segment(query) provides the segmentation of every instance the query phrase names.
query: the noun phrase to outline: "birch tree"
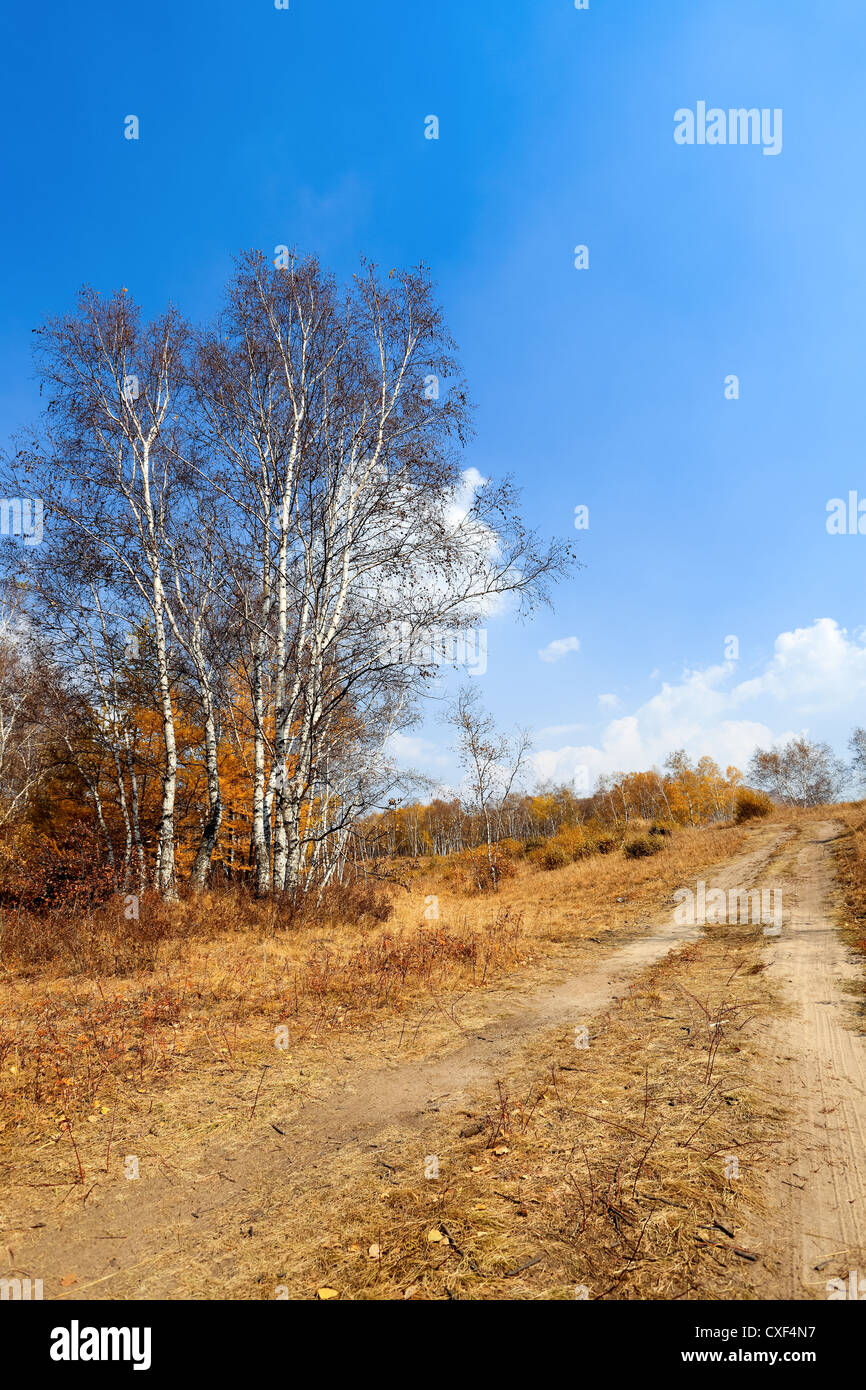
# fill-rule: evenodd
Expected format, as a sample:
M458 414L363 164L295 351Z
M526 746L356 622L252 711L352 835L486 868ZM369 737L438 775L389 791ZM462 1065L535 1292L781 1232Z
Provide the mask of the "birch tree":
M477 686L464 686L445 716L456 732L456 752L465 777L461 799L470 816L477 816L483 824L490 885L495 892L499 885L499 862L500 817L526 765L531 749L531 738L526 730L518 730L512 738L500 733L491 714L483 708Z
M164 753L161 808L155 879L158 890L167 900L176 896L174 813L178 770L164 571L166 530L174 505L182 510L187 482L179 467L178 434L182 431L185 325L173 309L146 326L124 290L105 300L90 288L82 290L75 313L51 318L39 330L38 355L43 385L50 395L42 438L24 461L53 521L53 552L75 557L82 573L113 589L128 612L145 611L152 622Z

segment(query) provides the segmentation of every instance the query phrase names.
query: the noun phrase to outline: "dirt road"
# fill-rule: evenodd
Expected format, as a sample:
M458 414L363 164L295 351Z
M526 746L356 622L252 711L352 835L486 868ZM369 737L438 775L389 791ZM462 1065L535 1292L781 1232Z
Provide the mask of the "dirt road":
M258 1296L238 1283L239 1240L265 1216L272 1227L303 1208L305 1194L350 1183L357 1152L384 1154L391 1165L405 1152L429 1153L437 1128L467 1112L478 1089L519 1066L524 1049L563 1025L589 1024L644 969L699 935L702 928L678 926L669 908L630 942L579 974L569 973L567 955L560 963L560 977L525 982L519 990L505 986L485 993L470 1028L455 1026L453 1043L434 1057L372 1070L347 1069L341 1092L284 1117L272 1112L243 1133L190 1147L168 1177L105 1180L87 1199L59 1203L53 1192L35 1214L32 1205L3 1219L10 1273L43 1278L46 1298L218 1297L223 1286L233 1296ZM708 879L708 885L728 889L756 883L771 860L773 882L784 882L783 935L766 943L771 966L791 1005L790 1016L775 1024L768 1045L768 1072L788 1096L793 1116L790 1145L769 1180L771 1210L764 1227L751 1233L755 1247L766 1251L763 1297L825 1297L826 1279L859 1268L866 1277L866 1039L857 1029L844 983L857 973L833 924L832 824L791 832L773 826L754 831L751 852L732 859Z
M762 1298L827 1298L827 1281L859 1271L866 1297L866 1034L855 1013L853 994L849 987L862 973L835 927L832 845L841 828L831 821L812 825L799 836L775 867L775 875L784 885L784 926L781 936L769 942L769 976L780 984L791 1009L785 1018L774 1020L767 1042L769 1082L786 1098L792 1118L788 1142L768 1176L768 1218L764 1229L749 1236L765 1253Z

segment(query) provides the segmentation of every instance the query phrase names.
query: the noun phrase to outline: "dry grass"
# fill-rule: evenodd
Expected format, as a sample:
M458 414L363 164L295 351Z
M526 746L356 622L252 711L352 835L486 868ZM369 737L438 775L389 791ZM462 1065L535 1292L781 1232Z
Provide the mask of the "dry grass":
M579 859L553 871L539 871L532 862L518 861L516 876L505 885L496 899L475 896L468 898L450 889L440 874L432 871L414 880L412 898L397 903L398 921L417 913L417 901L436 894L441 918L476 926L489 914L491 901L503 902L524 918L527 936L534 942L561 943L592 935L604 938L638 926L657 907L660 900L700 872L736 854L746 841L742 829L725 826L706 829L684 829L662 839L662 851L645 860L628 860L621 850ZM640 822L628 838L641 835L645 827Z
M217 1133L228 1143L249 1137L251 1120L271 1117L275 1030L286 1029L279 1074L281 1104L299 1113L303 1103L332 1094L335 1084L395 1058L429 1055L454 1037L455 1006L483 1017L483 994L510 979L535 985L546 961L567 959L571 968L630 937L675 889L741 848L747 833L735 828L678 832L649 860L627 860L619 850L546 873L523 862L499 895L466 897L449 888L440 870L419 875L410 892L394 889L394 917L387 923L304 922L289 931L255 919L225 919L232 905L215 898L176 909L182 930L162 934L148 969L97 978L59 973L57 961L45 969L8 970L0 986L0 1158L4 1181L17 1191L54 1187L59 1195L120 1180L121 1155L136 1152L175 1176L189 1164L206 1136ZM562 1056L544 1061L535 1083L504 1078L502 1122L510 1151L540 1088L545 1091L520 1142L529 1145L536 1131L553 1167L538 1169L541 1228L558 1213L573 1218L562 1194L577 1181L590 1205L588 1225L612 1219L597 1206L608 1181L600 1122L580 1129L593 1175L592 1198L576 1167L561 1167L567 1134L555 1151L538 1125L561 1124L551 1106L570 1108L572 1077ZM624 1024L623 1044L579 1054L584 1085L603 1087L617 1051L638 1069L617 1082L626 1103L642 1074L639 1014ZM491 1153L489 1125L477 1165L511 1185L504 1212L523 1202L518 1174L532 1165ZM419 1215L438 1185L425 1184L407 1201L417 1217L426 1259L432 1254L426 1236L436 1210ZM631 1201L637 1148L622 1161L614 1207ZM325 1211L309 1240L299 1234L305 1261L319 1261L319 1233L333 1228L334 1211ZM677 1136L661 1134L644 1163L644 1178ZM407 1214L393 1193L378 1209L399 1225ZM250 1297L250 1247L243 1247L237 1273ZM497 1274L510 1259L514 1234L505 1224ZM377 1282L370 1284L373 1296L396 1296L399 1279ZM698 1047L682 1061L697 1073L707 1060ZM501 1286L522 1297L530 1287L517 1276ZM601 1111L603 1096L582 1093L582 1107ZM260 1276L263 1288L283 1265L275 1257ZM696 1100L682 1080L684 1123ZM662 1225L657 1218L641 1242L650 1250ZM448 1253L440 1287L450 1287L454 1256ZM682 998L675 1006L690 1015L697 1007ZM457 1245L465 1229L452 1213ZM489 1236L489 1259L500 1237Z
M350 1202L304 1211L317 1240L289 1239L290 1262L283 1255L260 1277L267 1297L272 1283L286 1285L290 1297L305 1297L318 1285L335 1288L342 1297L375 1299L756 1298L753 1264L737 1237L745 1218L760 1207L759 1174L782 1135L783 1115L759 1082L761 1021L778 1003L764 979L759 928L713 927L710 937L675 954L644 975L593 1029L588 1050L581 1050L569 1034L535 1052L530 1067L477 1097L460 1132L426 1132L409 1165L385 1145L389 1170L362 1163L353 1176ZM424 1179L424 1153L436 1153L440 1179Z
M844 830L834 847L838 873L844 893L844 911L841 924L844 937L850 946L860 954L866 957L866 803L856 802L832 807L834 817L843 822ZM866 977L861 976L861 1007L866 1009Z
M104 1114L127 1085L138 1094L166 1078L179 1058L197 1059L202 1067L225 1062L233 1073L261 1064L263 1055L272 1054L279 1028L281 1045L294 1050L306 1042L337 1032L376 1033L380 1018L400 1018L414 1000L444 997L460 989L483 986L489 978L528 959L519 913L491 905L487 919L474 928L463 923L455 929L433 923L341 932L338 939L328 935L328 927L251 941L248 937L226 935L209 942L187 937L182 959L125 981L19 978L3 988L5 1008L0 1033L0 1130L19 1124L34 1126L42 1113L66 1125L89 1108Z

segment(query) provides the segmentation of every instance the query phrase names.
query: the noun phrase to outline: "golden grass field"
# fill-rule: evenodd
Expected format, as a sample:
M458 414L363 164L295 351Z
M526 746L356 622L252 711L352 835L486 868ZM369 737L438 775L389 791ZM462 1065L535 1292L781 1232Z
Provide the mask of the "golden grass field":
M474 1078L453 1114L434 1105L403 1125L398 1106L370 1142L331 1142L315 1126L328 1102L427 1061L456 1055L465 1040L564 975L580 975L670 914L672 891L756 848L772 858L817 812L789 812L752 826L678 830L652 859L628 860L618 850L547 872L522 863L497 895L462 896L436 866L420 865L407 891L393 887L395 914L385 923L318 922L280 931L262 910L217 896L176 907L176 929L161 937L146 968L123 974L64 973L64 962L6 970L0 985L0 1154L7 1239L103 1201L134 1202L123 1163L133 1153L145 1179L167 1190L165 1231L181 1231L178 1193L242 1174L243 1197L229 1193L218 1221L219 1259L205 1258L179 1238L168 1272L158 1255L120 1265L90 1295L262 1298L575 1298L760 1297L754 1252L738 1245L739 1230L762 1206L761 1172L785 1128L784 1108L761 1072L762 1021L785 1006L764 973L762 932L751 925L714 928L641 970L593 1023L590 1049L576 1050L572 1024L541 1028L504 1053L500 1074ZM854 936L866 896L866 831L861 807L831 808L848 829L838 849ZM54 1252L57 1277L72 1297L91 1287L59 1238ZM282 1178L256 1154L286 1138ZM739 1156L739 1178L725 1176L730 1154ZM440 1176L424 1177L431 1154Z

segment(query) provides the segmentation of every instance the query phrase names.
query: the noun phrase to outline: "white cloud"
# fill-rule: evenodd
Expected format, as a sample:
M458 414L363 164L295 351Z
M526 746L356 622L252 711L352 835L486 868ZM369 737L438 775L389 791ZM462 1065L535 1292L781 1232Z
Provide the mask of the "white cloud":
M401 767L440 768L447 767L451 760L445 751L429 739L397 732L390 735L385 744L385 756L395 759Z
M780 699L796 699L800 708L808 712L835 708L860 701L866 693L866 644L862 631L852 638L832 618L822 618L815 621L812 626L781 634L776 640L772 660L762 675L739 685L734 693L739 703L765 695Z
M577 767L588 767L591 780L600 773L641 770L660 764L671 751L683 747L694 759L708 753L724 769L731 763L744 769L756 745L765 746L803 731L805 718L814 713L848 715L852 719L866 697L866 633L850 634L833 620L823 617L810 626L778 635L772 656L759 676L736 682L738 663L730 661L700 670L685 671L679 683L663 683L660 690L634 712L609 721L597 743L539 750L533 755L536 770L540 778L570 782Z
M445 507L445 520L454 531L461 530L464 536L466 554L475 558L482 557L488 568L494 567L499 556L499 539L494 529L472 512L478 496L490 481L474 466L461 471L460 480ZM474 610L485 617L501 617L513 611L517 604L512 592L494 592L473 604ZM459 567L448 579L454 590L467 586L468 575L461 572ZM520 579L520 571L514 567L512 574L515 581ZM431 576L431 585L440 586L441 580ZM474 590L478 584L474 576L473 581L468 587Z
M564 724L547 726L535 732L535 739L553 739L560 738L565 735L580 732L591 728L587 723L568 723Z
M598 708L612 711L621 707L621 700L615 693L603 693L598 696Z
M551 663L559 661L569 653L579 651L580 645L579 639L573 635L569 637L553 640L545 647L538 651L539 658L546 663Z

